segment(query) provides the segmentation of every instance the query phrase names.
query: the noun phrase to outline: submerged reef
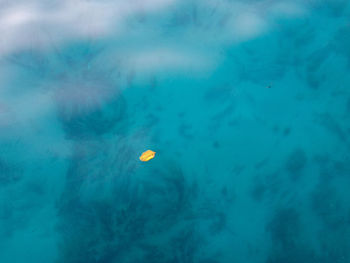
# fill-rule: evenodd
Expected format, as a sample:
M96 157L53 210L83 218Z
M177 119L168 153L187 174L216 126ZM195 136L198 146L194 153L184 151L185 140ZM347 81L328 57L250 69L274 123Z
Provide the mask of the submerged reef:
M267 225L267 230L270 234L272 241L272 247L265 263L280 263L284 262L289 263L296 263L301 261L312 262L320 262L316 254L305 238L304 230L304 226L302 222L302 213L292 207L282 207L277 210Z
M126 103L119 86L114 69L115 65L110 68L106 67L101 67L97 62L101 53L101 49L85 42L74 44L66 47L59 51L56 55L62 65L61 70L57 73L55 78L59 84L53 87L54 93L53 98L56 105L58 117L62 124L68 139L90 139L110 132L125 119L126 109Z
M36 1L0 1L0 28L3 38L0 44L0 262L91 263L350 263L350 138L350 48L349 0L253 0L187 1L159 0L113 1L86 0ZM139 158L148 148L152 150L147 159Z
M100 136L113 131L117 126L120 132L121 121L125 122L126 106L126 101L121 92L119 80L119 75L117 63L101 63L105 59L103 54L104 48L102 44L97 41L80 40L58 47L53 44L50 48L40 51L29 49L6 56L5 58L9 63L18 67L17 73L20 77L18 81L25 81L20 85L24 85L28 88L35 89L44 94L49 94L56 111L56 115L61 123L67 139L73 140L84 139L90 139L96 136Z
M88 78L81 81L64 81L63 86L58 89L54 96L57 107L58 117L62 124L67 137L71 139L87 139L102 135L110 131L121 122L124 117L126 104L124 98L118 91L116 92L112 84L104 81L94 79L90 80Z
M270 234L273 242L279 247L286 250L291 248L295 246L300 235L302 230L301 228L302 226L300 220L300 213L296 209L290 208L279 208L275 213L266 227Z
M153 168L139 175L132 161L127 162L128 158L112 158L111 154L120 157L123 152L134 150L120 140L115 145L98 142L91 142L89 146L85 143L77 147L75 156L67 173L65 190L58 205L59 217L58 229L61 237L60 245L61 251L58 262L162 262L200 262L199 259L206 260L208 256L201 256L202 244L206 243L205 238L197 229L196 225L204 220L217 229L223 229L218 224L217 218L218 210L214 204L199 205L197 184L190 182L188 177L178 164L174 162L166 162L157 168ZM101 153L96 154L97 149L104 149L104 159L112 161L98 160ZM132 177L141 178L140 182Z
M20 180L22 176L22 173L21 168L18 167L14 164L10 162L4 160L0 158L0 187L10 184L14 183Z
M292 179L293 180L297 180L301 175L307 163L307 157L305 153L302 149L295 149L288 157L286 162L285 167L287 171L290 175Z

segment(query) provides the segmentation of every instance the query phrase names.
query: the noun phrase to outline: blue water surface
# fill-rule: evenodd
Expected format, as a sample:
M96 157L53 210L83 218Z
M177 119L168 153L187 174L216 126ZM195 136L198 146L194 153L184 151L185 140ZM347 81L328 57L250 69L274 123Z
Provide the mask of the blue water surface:
M327 263L350 263L350 0L107 0L46 1L40 0L0 1L0 263L9 263ZM147 162L140 162L139 155L149 149L156 152L155 158Z

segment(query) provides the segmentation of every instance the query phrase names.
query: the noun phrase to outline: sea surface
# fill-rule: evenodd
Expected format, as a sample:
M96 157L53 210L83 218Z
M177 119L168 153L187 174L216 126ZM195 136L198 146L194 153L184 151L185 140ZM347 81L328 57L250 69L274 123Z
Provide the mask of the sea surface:
M350 263L350 0L50 0L0 0L0 263ZM139 158L146 149L156 152L155 157L147 162L141 162Z

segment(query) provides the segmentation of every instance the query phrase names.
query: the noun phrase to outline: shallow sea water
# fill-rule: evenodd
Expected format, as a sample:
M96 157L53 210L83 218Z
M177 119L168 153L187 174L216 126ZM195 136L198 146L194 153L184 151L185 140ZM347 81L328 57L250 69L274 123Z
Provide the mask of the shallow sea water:
M265 263L350 263L350 257L350 2L346 0L204 0L62 1L0 1L0 153L0 263L32 263L230 263L234 262ZM149 149L156 152L155 158L147 162L140 162L139 155Z

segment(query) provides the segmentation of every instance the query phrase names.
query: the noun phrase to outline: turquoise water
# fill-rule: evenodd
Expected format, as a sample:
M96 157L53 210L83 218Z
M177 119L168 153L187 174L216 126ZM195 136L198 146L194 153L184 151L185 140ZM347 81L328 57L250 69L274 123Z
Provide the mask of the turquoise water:
M0 1L0 153L0 263L93 263L236 263L350 263L350 34L350 2L346 0L212 0L83 1ZM155 159L141 163L139 156L148 149L156 151Z

